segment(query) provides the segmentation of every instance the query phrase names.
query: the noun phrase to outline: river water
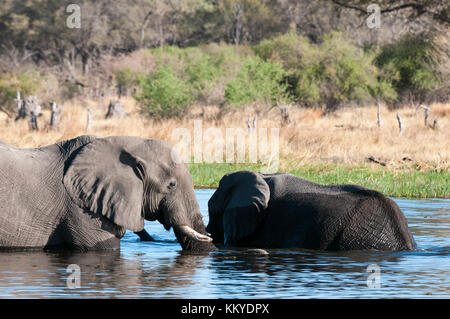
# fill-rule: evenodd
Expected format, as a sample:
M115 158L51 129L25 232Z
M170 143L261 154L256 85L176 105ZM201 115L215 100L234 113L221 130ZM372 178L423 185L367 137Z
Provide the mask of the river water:
M418 250L409 252L379 252L375 251L325 252L298 250L269 250L269 255L264 256L252 255L240 250L221 250L204 255L195 255L183 253L172 231L168 232L157 222L146 222L146 230L158 240L154 242L140 242L137 236L127 231L121 243L121 250L114 252L62 253L26 252L0 253L0 298L248 298L450 298L450 199L409 200L394 198L407 217L409 225L418 245ZM207 203L214 190L195 190L206 225L208 221ZM79 277L67 270L79 270Z

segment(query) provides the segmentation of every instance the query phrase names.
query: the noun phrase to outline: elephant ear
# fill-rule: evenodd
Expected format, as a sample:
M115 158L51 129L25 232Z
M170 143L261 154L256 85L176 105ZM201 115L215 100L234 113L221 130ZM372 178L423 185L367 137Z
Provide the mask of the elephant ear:
M262 219L261 212L267 208L270 197L270 188L260 174L249 171L242 171L231 173L224 176L220 182L219 187L209 203L209 208L212 213L219 215L223 213L223 220L224 238L225 244L233 245L239 240L244 238L253 233Z
M66 165L63 182L72 200L80 207L94 213L101 214L117 225L133 231L141 231L145 225L142 213L143 190L143 183L141 174L143 174L143 162L125 150L123 146L115 142L114 137L105 139L97 139L81 148Z

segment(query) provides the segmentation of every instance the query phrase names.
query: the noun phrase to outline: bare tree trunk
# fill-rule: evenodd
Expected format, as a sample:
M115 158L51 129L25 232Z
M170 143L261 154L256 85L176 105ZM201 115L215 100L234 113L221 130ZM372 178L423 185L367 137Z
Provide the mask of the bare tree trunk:
M144 44L145 34L145 30L150 20L151 14L152 16L152 11L149 11L145 17L141 28L141 35L139 48L143 48Z
M380 129L382 123L381 120L380 107L380 103L381 102L377 101L377 124Z
M31 114L31 116L29 122L29 123L31 130L35 130L38 131L39 129L38 125L37 116L33 111Z
M118 89L117 96L118 94L118 99L120 99L122 95L122 85L120 84L118 84L117 89Z
M239 45L240 41L240 35L242 27L242 18L243 12L241 4L237 4L235 5L236 11L236 21L235 26L234 43L235 45Z
M89 131L91 127L91 111L92 110L88 109L87 114L87 118L86 131Z
M398 113L397 112L396 117L398 122L399 128L399 133L402 133L403 127L402 120Z
M164 15L166 14L162 13L161 15L161 19L159 25L159 32L160 44L160 48L163 48L164 44L164 40L163 27L163 23Z
M438 119L436 118L435 117L433 123L432 127L433 129L437 129L438 127L437 128L438 123Z
M20 91L18 90L17 89L16 95L16 99L17 111L20 117L20 111L22 108L22 103L23 103L21 99Z
M85 52L83 52L81 56L82 64L82 69L83 75L84 75L88 74L89 70L89 54Z
M63 112L63 108L61 105L57 105L54 101L50 103L51 107L51 116L50 125L52 129L55 129L57 126L61 117Z

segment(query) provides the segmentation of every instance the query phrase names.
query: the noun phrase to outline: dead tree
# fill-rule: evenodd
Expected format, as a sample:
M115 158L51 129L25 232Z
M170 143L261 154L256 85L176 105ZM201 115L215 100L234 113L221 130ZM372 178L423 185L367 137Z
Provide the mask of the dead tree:
M384 162L373 156L370 156L368 159L368 161L376 163L382 166L386 166L386 162Z
M432 128L433 130L438 128L437 124L438 126L438 119L436 116L436 119L435 117L432 125Z
M31 130L38 130L38 123L37 119L41 114L41 107L38 98L35 96L29 96L22 100L20 98L20 93L18 93L16 101L21 101L17 102L18 108L18 115L15 120L23 119L27 119Z
M114 117L123 118L127 116L127 114L123 108L123 107L119 101L115 100L111 100L109 105L108 108L107 114L105 115L105 119L108 119Z
M281 109L280 110L281 114L282 125L286 125L290 123L291 122L290 117L287 106L283 106L279 108Z
M63 111L63 106L61 105L56 104L56 102L52 101L51 103L50 101L51 113L50 127L53 129L54 129L57 127L62 115Z
M420 105L416 108L416 115L419 108L425 109L423 110L425 111L424 118L424 125L427 126L428 126L428 119L430 114L431 108L425 105L422 104Z
M425 111L424 121L424 125L427 126L428 117L429 117L430 110L428 107Z
M21 98L20 91L17 91L16 93L16 97L15 102L16 100L17 110L18 114L20 114L20 110L22 106L22 102L23 103Z
M377 102L377 124L380 129L382 123L381 120L380 108L380 104L381 103Z
M122 86L123 85L119 84L118 83L117 90L118 99L120 99L122 95Z
M248 116L247 123L248 131L249 133L255 130L256 132L257 124L257 115L256 113L253 119L253 121L252 121L250 116Z
M87 111L87 116L86 131L89 131L91 127L91 111L89 108Z
M401 118L398 113L397 113L396 117L398 122L399 128L399 133L402 133L403 127L402 119Z

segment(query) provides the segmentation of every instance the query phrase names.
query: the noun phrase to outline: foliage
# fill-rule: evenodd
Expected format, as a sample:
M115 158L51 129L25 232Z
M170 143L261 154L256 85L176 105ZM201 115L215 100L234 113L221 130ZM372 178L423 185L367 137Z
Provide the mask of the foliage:
M26 96L35 94L39 92L41 88L41 85L44 80L39 72L26 72L24 73L5 73L0 76L0 111L7 112L5 113L10 114L15 111L16 107L14 100L16 97L17 91L20 91L22 98Z
M396 5L387 0L376 1L383 11L383 33L360 27L367 17L368 0L335 1L303 0L299 1L247 0L225 0L221 1L199 0L124 0L120 1L98 0L80 0L76 3L82 8L81 29L70 29L66 22L71 13L66 10L71 0L49 0L29 1L1 0L0 5L0 72L22 73L25 66L40 72L51 70L61 84L58 94L61 99L109 91L114 84L119 84L125 89L135 87L139 78L155 70L154 60L171 68L175 75L188 85L195 101L206 104L222 104L225 99L225 85L234 79L249 55L255 54L266 62L280 65L286 72L282 82L287 84L287 94L302 104L320 106L324 104L331 109L345 103L362 103L373 97L390 100L411 92L421 99L430 94L439 82L436 75L449 68L443 63L429 63L436 52L427 46L431 43L421 37L440 35L447 40L448 8L441 0L422 0ZM400 26L418 35L414 40L397 43L400 37L396 32ZM371 51L360 52L360 47L375 45L375 41L382 46L382 53L377 59L375 69L373 59L377 52ZM339 29L347 30L349 36L358 42L356 47L346 36L341 43L337 32L326 34ZM150 63L139 67L139 52L145 52L141 59ZM441 75L444 86L448 86L448 76ZM122 65L107 69L117 61L123 61ZM255 45L250 53L249 45Z
M126 90L135 86L139 83L139 79L143 74L138 70L136 70L130 67L125 67L119 69L115 71L115 75L116 83Z
M290 83L293 87L293 92L297 100L303 104L316 106L324 104L329 111L335 109L342 103L354 102L359 103L368 101L373 97L379 97L385 99L391 99L395 97L395 93L391 87L389 81L378 76L378 71L373 63L375 56L372 52L365 52L356 47L342 32L333 32L324 36L323 41L318 44L311 43L307 38L300 36L293 31L284 35L262 41L254 50L257 55L267 60L281 63L290 73Z
M287 72L279 65L265 61L257 57L248 57L235 79L230 81L226 84L225 95L225 101L230 104L236 105L245 104L252 102L260 102L273 104L281 100L288 100L289 98L286 93L287 85L284 80Z
M366 55L354 45L341 33L334 32L325 36L321 44L305 52L304 61L305 67L299 72L299 79L298 92L300 99L305 99L313 102L317 101L326 105L327 109L334 109L342 103L351 101L360 102L371 98L370 91L377 86L376 71L372 63L372 58Z
M304 52L311 50L311 44L308 38L300 35L294 31L289 32L269 39L265 39L257 45L252 47L252 48L256 55L267 61L268 60L282 64L285 69L289 71L296 71L302 67Z
M387 80L392 82L393 87L401 94L408 93L419 99L423 99L425 95L434 89L441 81L438 70L438 60L436 57L438 54L438 49L432 41L422 37L410 36L406 36L396 43L384 46L376 59L376 64L386 75Z
M357 164L349 165L325 163L297 165L299 159L288 158L284 158L280 161L287 167L282 171L322 184L356 184L380 191L387 196L414 198L448 198L450 193L450 188L448 182L448 173L443 171L439 172L433 170L423 171L416 171L408 169L398 169L391 171L386 171L386 169L375 168L365 164ZM188 165L193 178L193 182L196 187L217 187L221 178L228 173L240 170L249 170L257 172L262 170L264 166L259 164L243 163L218 163L211 164L207 163L195 164L192 163ZM292 166L291 162L295 162Z
M151 73L147 76L141 78L139 84L141 88L140 92L136 96L136 100L141 103L143 110L152 115L157 115L161 117L182 116L186 110L187 105L193 100L192 93L188 85L180 78L179 78L169 66L162 66L156 71Z

